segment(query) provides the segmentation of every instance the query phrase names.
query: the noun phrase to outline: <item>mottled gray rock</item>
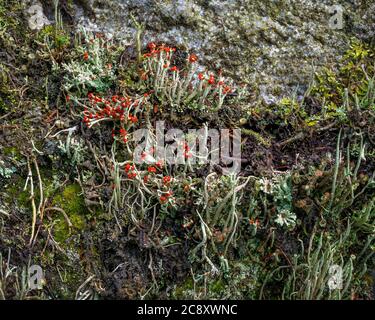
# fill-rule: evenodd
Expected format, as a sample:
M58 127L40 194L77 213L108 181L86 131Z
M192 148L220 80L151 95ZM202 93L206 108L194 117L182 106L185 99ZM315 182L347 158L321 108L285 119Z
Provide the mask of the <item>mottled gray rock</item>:
M223 68L226 74L238 81L248 83L254 94L254 104L260 99L267 104L272 103L282 96L296 90L302 92L308 85L315 69L323 65L335 64L347 48L349 38L355 36L367 41L374 39L375 23L375 4L373 0L369 1L354 0L350 1L276 0L178 0L174 1L162 0L94 0L84 1L77 1L77 22L93 30L102 31L127 39L133 37L135 30L130 16L131 12L138 20L146 25L144 41L161 41L183 45L197 53L201 58L203 64L212 69ZM332 28L330 11L333 5L341 5L343 10L343 28ZM91 20L82 8L82 2L91 7L96 16L96 20Z

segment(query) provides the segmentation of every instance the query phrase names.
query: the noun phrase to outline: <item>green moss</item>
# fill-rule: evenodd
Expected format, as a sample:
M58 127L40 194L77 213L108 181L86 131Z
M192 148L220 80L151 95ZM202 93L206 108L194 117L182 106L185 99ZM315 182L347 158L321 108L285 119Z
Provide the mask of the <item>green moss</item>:
M13 106L15 105L17 101L13 95L8 93L4 93L0 92L0 113L5 113L10 111L12 107ZM0 86L2 85L0 81ZM3 88L4 90L4 87Z
M20 177L18 175L17 177L13 179L7 188L5 194L9 195L8 196L9 201L11 201L15 200L18 206L24 208L28 208L30 205L30 194L26 191L23 190L25 181Z
M43 39L47 36L54 36L55 32L55 26L53 25L46 25L38 32L37 39L40 40L45 40Z
M10 6L5 3L1 3L0 6L0 37L6 33L8 29L12 28L12 29L16 28L19 24L18 19L17 21L17 16L13 14L9 14ZM22 9L22 4L18 4L12 3L12 13L14 13Z
M86 278L85 277L84 270L82 264L76 260L72 260L65 255L47 250L46 250L40 258L40 264L44 270L54 270L54 272L51 272L48 279L48 283L50 287L53 291L56 298L61 299L74 299L76 290L83 282ZM78 254L77 249L73 248L74 251Z
M25 4L21 1L0 1L0 43L1 47L7 51L8 48L12 48L14 50L20 48L20 44L15 39L28 37L30 35L25 34L25 30L27 22L24 18L23 12L25 8ZM1 84L0 87L1 90Z
M36 40L39 42L44 42L46 38L52 40L55 47L60 49L64 47L69 44L70 40L69 36L65 30L61 30L56 28L55 25L47 25L42 28L38 33Z
M60 194L53 196L56 190L56 181L51 178L43 178L43 184L44 198L49 198L53 197L50 207L61 208L65 212L73 227L69 227L68 223L62 212L55 210L51 213L54 223L53 231L55 240L63 244L70 236L78 234L86 227L87 218L90 218L90 214L86 207L80 186L77 184L68 185ZM25 182L23 178L24 177L16 176L6 189L7 199L10 202L15 200L17 204L20 208L31 210L31 206L29 189L25 191L23 190ZM35 194L35 202L39 204L39 190L38 188L34 190ZM95 213L96 216L102 216L103 212L99 207ZM11 152L15 150L9 148L6 152ZM41 170L42 177L46 177L43 174L43 170Z
M176 287L172 295L174 299L185 299L190 297L192 292L194 289L194 282L192 278L190 277L188 277L185 282L184 282Z
M11 108L12 106L16 104L17 100L13 91L12 90L11 86L9 84L9 74L11 74L9 68L4 65L0 63L0 113L3 112L8 112Z
M64 210L72 224L72 228L69 228L68 224L63 214L54 210L53 215L55 224L54 228L56 240L63 242L73 233L78 233L84 229L86 225L86 213L88 212L81 191L79 184L71 184L66 187L61 194L55 196L52 201L51 207L56 207ZM15 200L18 206L25 209L31 209L30 195L29 190L23 191L25 180L21 177L17 176L9 185L6 189L6 193L9 197L9 201ZM48 198L54 193L56 186L52 180L44 179L43 178L44 198ZM39 190L35 188L35 200L37 204L39 201Z
M82 193L80 186L77 184L71 184L64 189L61 195L55 197L55 201L60 203L63 209L68 213L72 213L83 214L85 210L84 200L81 193Z
M320 100L325 109L323 117L327 118L338 118L341 120L346 120L346 112L351 109L356 96L361 101L368 96L371 85L370 82L374 77L373 60L375 56L374 48L354 38L340 63L338 70L334 70L327 68L323 68L320 72L315 75L315 83L311 89L310 95L316 99ZM366 103L362 103L362 107L368 107ZM346 108L342 107L346 105Z
M68 237L74 233L78 233L84 229L86 225L86 220L85 215L87 211L81 189L78 184L73 184L66 186L62 193L54 197L53 201L53 205L60 208L64 210L72 225L70 228L66 219L62 213L57 213L55 221L56 223L54 227L54 235L55 239L59 242L65 242L68 238Z
M214 280L211 284L210 282L209 289L210 293L219 295L224 292L224 291L226 287L222 279L219 279L215 281Z
M266 147L270 147L271 145L271 144L270 140L262 136L261 134L254 131L250 129L242 129L242 132L246 135L253 137L255 140L261 144Z
M9 146L11 147L5 147L3 150L4 155L10 157L14 158L13 159L18 161L22 159L22 156L17 147L13 146Z

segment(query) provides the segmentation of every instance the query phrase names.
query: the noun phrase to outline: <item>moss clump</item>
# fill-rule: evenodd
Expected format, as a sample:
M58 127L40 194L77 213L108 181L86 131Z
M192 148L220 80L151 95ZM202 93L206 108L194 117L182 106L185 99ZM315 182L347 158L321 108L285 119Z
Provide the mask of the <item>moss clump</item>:
M11 72L11 70L0 62L0 113L10 112L9 111L13 105L14 106L16 104L17 100L15 96L9 83L9 75Z
M19 22L15 13L19 13L22 9L23 5L22 3L13 3L9 4L5 2L6 3L0 3L0 37L5 36L6 36L6 32L10 29L14 30L15 29L19 26ZM11 11L14 14L9 14L10 8L12 8Z
M172 294L173 299L186 299L187 297L191 297L194 289L194 282L192 278L190 277L189 276L181 285L177 286Z
M13 146L9 146L11 147L5 147L3 150L4 155L13 159L17 161L20 161L22 158L22 156L20 152L17 147Z
M70 38L66 31L57 28L53 25L47 25L40 30L37 36L37 41L42 42L44 42L46 38L52 41L53 44L55 48L61 49L66 46L70 43Z
M11 180L11 182L7 188L6 186L5 194L9 196L8 197L9 202L13 201L15 200L17 205L22 208L26 208L30 207L30 195L28 191L23 191L25 180L21 177L17 175Z
M271 146L271 142L267 138L262 136L261 134L254 131L250 129L242 129L242 132L246 135L253 137L256 141L266 147L270 147Z
M86 221L85 216L87 210L85 204L82 194L80 186L77 184L72 184L64 188L62 193L54 197L53 201L53 205L60 208L64 210L72 225L70 228L67 220L62 213L58 214L56 220L55 218L54 235L55 239L59 242L65 242L68 238L70 236L75 233L77 234L84 229L86 225Z
M372 99L367 99L371 94L371 89L373 85L374 75L373 60L375 56L374 48L356 39L353 39L340 64L338 70L332 70L324 67L321 72L316 74L315 83L311 89L311 97L320 101L323 106L323 118L330 118L343 120L347 120L347 112L352 110L354 104L358 107L356 100L361 102L358 106L364 110L369 108L372 104Z
M219 295L224 292L225 288L225 283L224 285L223 279L219 279L215 281L211 283L210 283L209 287L209 291L210 293L216 295L214 294Z

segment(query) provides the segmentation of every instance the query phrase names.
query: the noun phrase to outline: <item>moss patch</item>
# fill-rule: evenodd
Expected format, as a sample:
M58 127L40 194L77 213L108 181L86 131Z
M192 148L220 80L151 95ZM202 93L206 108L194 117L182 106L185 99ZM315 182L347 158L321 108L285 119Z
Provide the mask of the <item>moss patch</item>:
M190 276L189 278L188 278L181 284L176 287L172 295L173 299L185 299L188 297L192 296L192 295L194 288L194 282L192 278Z
M78 184L71 184L66 187L61 194L55 196L52 203L54 207L58 207L64 210L72 225L70 228L66 219L62 213L58 213L55 220L56 223L54 227L54 235L55 239L59 242L65 242L72 234L76 234L83 230L86 226L86 222L85 215L87 211L81 189Z

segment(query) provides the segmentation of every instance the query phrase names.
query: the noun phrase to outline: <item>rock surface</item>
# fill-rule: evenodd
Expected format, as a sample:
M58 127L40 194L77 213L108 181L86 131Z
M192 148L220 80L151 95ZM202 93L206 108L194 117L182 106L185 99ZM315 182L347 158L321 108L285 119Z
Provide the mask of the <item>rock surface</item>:
M375 2L370 0L333 1L325 0L320 1L306 0L229 0L225 1L217 0L111 0L75 0L76 12L75 18L79 25L83 25L93 30L103 31L128 40L134 36L135 30L130 14L135 16L137 20L145 25L144 42L153 41L168 42L183 46L197 53L201 58L202 64L211 69L223 69L227 75L239 82L248 83L254 96L254 103L261 101L269 105L284 95L293 92L302 93L311 81L314 70L324 65L334 65L348 46L348 39L353 36L369 41L373 41L375 32ZM342 7L342 26L333 26L335 4Z

